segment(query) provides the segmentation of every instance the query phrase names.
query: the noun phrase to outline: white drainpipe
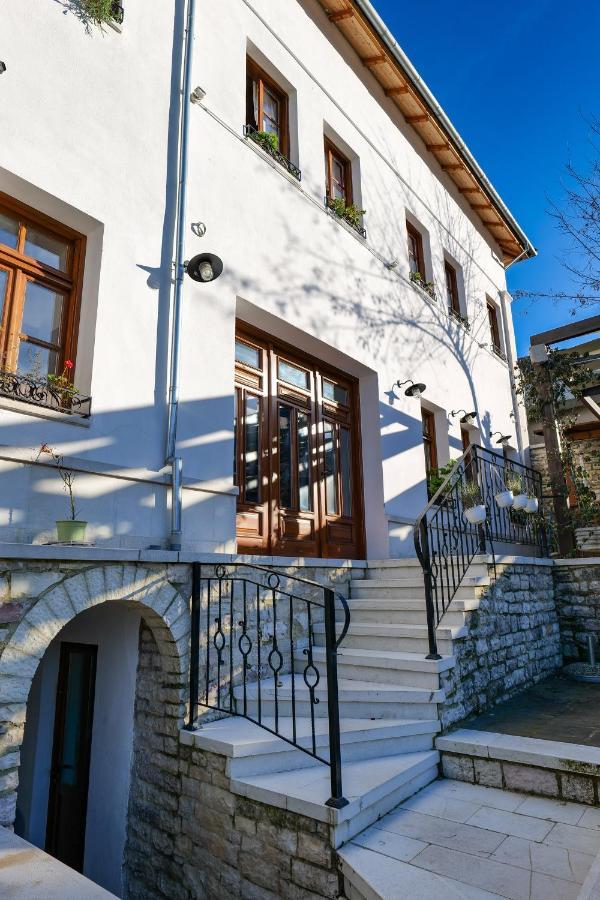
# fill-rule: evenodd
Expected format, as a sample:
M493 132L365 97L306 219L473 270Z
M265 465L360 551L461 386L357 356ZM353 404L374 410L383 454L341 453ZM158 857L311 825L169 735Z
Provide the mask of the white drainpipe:
M188 0L185 35L179 157L176 226L175 285L172 318L168 422L166 453L166 463L171 465L172 493L170 547L174 549L181 549L182 521L182 489L183 459L176 455L178 405L179 401L179 383L182 297L184 280L185 232L188 158L189 118L192 77L192 64L196 0Z

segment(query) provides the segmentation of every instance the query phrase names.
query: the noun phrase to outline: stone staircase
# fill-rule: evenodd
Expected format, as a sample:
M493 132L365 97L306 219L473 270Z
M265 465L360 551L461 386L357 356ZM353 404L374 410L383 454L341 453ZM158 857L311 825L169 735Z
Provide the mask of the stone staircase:
M486 558L476 560L437 632L440 660L426 660L428 649L423 576L417 559L390 560L369 563L364 576L351 581L349 603L351 618L349 630L338 652L338 681L344 794L350 803L338 811L325 804L330 795L329 767L244 718L234 717L204 725L194 734L195 746L226 755L232 790L238 794L330 824L332 845L339 847L439 776L439 754L433 743L440 728L437 705L445 701L439 675L454 666L453 644L466 634L465 613L477 606L477 590L489 583ZM326 757L328 748L327 686L322 675L314 695L320 701L311 707L309 692L301 674L281 676L276 685L271 678L261 684L261 711L263 723L274 728L276 694L280 735L292 739L292 695L296 711L296 743L309 748L312 744L311 715L314 715L316 752ZM322 674L325 660L324 628L316 625L314 658ZM246 695L248 715L258 716L258 685L249 684ZM306 656L298 654L297 670L306 665ZM235 692L238 705L243 697L241 686Z

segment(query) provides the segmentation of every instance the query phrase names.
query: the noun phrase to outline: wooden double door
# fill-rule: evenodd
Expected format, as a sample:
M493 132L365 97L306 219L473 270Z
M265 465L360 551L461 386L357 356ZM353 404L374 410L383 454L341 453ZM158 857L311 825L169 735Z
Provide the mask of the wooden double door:
M237 512L237 539L239 552L329 558L361 558L364 554L364 526L359 421L358 382L256 332L239 329L236 335L236 364L235 482L239 489Z

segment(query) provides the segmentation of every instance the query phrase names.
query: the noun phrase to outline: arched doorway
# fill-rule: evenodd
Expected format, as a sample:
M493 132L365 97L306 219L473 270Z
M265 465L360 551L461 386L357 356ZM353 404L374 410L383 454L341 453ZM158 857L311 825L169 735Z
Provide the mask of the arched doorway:
M5 729L14 729L14 747L20 753L15 832L60 858L111 892L121 895L133 750L135 705L143 654L140 650L141 635L152 633L157 663L154 669L156 698L168 683L172 710L176 708L178 726L186 713L182 688L187 672L189 609L184 587L181 591L167 580L165 566L150 571L139 566L107 566L94 568L66 579L40 597L16 630L0 659L0 677L17 701L21 691L23 715L14 704ZM26 721L22 741L17 719Z

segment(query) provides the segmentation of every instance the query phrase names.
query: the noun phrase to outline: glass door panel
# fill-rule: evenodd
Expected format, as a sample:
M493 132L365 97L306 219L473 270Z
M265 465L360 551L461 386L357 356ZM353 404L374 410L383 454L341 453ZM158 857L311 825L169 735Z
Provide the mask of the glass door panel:
M302 512L312 510L311 469L310 434L311 425L309 416L303 412L298 412L297 417L297 439L299 508Z
M293 411L289 406L279 405L279 502L281 508L290 508L294 506L292 499L292 485L293 481L292 464L292 421Z
M326 510L328 514L338 515L338 471L336 445L336 431L333 423L326 421L323 423L324 445L325 492L326 502Z

